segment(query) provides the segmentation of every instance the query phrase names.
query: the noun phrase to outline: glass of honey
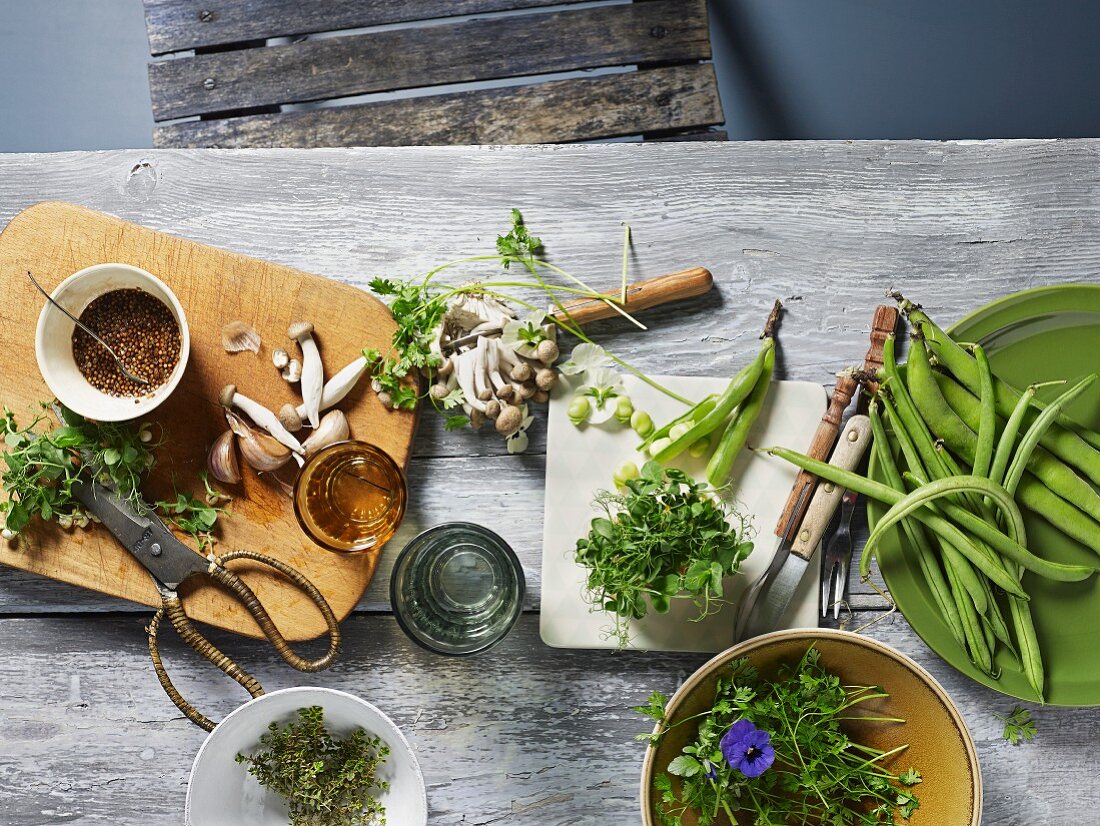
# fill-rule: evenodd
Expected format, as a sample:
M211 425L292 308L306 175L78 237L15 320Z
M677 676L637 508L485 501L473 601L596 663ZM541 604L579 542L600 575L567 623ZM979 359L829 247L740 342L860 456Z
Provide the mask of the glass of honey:
M379 547L393 536L405 513L407 497L406 481L401 469L384 450L366 442L350 440L326 446L307 459L296 480L293 494L295 514L302 528L311 539L326 549L340 553L360 553Z

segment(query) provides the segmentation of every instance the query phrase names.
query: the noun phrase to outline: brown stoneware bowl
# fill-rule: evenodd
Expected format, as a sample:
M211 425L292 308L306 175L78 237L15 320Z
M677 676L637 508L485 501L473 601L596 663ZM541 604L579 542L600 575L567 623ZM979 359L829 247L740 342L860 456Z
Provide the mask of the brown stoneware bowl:
M728 663L745 655L766 679L783 663L797 663L812 642L821 651L821 663L848 685L879 685L891 696L875 709L906 720L904 724L873 723L851 724L848 734L858 741L885 751L907 742L910 747L887 764L897 774L914 765L921 773L924 781L914 788L921 804L908 823L917 826L980 826L982 806L982 781L974 743L956 707L936 680L910 658L871 638L850 632L821 629L804 629L777 632L754 638L720 653L690 676L670 700L666 710L671 724L706 711L713 702L716 677ZM640 798L644 826L658 826L659 796L653 790L654 779L696 734L696 726L689 722L668 731L657 746L648 748L643 765ZM684 815L684 826L695 826L694 817ZM728 826L724 816L716 822ZM678 779L673 778L673 787L678 790Z

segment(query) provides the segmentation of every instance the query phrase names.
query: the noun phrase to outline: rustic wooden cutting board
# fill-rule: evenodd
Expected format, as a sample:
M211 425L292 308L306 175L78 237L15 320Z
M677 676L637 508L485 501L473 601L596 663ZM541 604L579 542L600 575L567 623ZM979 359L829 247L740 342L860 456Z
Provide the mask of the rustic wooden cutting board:
M386 307L366 292L307 273L171 236L75 205L45 201L18 214L0 234L0 285L6 300L0 303L0 401L28 423L42 401L51 397L36 365L34 331L43 301L25 275L30 269L48 291L70 274L96 263L114 262L135 265L161 278L176 294L187 313L191 337L191 358L180 386L149 419L162 425L167 439L145 490L147 499L172 498L173 486L197 494L209 444L227 427L217 400L221 387L234 382L244 394L277 410L283 403L301 400L271 364L271 350L282 347L293 353L285 334L290 321L313 321L327 376L351 362L363 347L386 347L395 325ZM372 578L381 549L357 556L340 557L313 544L297 525L291 501L272 481L261 479L242 463L242 484L221 487L234 496L220 530L217 551L245 548L273 555L300 570L321 590L341 620L352 610ZM0 543L0 563L137 602L159 606L159 597L147 572L102 528L69 531L35 520L12 543ZM289 640L313 639L326 629L315 607L279 575L261 566L232 563L248 582ZM402 466L408 462L416 415L386 411L363 383L342 404L354 436L379 445ZM213 585L196 582L180 588L188 614L196 620L258 638L259 628L238 604ZM221 327L238 318L254 325L264 339L260 353L226 354L221 343Z

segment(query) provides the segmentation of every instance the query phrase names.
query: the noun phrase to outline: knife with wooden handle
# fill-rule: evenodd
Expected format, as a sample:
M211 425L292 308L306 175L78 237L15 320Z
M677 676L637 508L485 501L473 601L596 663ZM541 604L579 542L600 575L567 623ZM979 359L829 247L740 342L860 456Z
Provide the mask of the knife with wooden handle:
M629 313L634 313L663 304L700 296L709 292L713 285L713 277L709 270L702 267L693 268L632 283L627 286L626 302L618 305ZM562 306L574 324L582 325L599 320L616 317L618 313L603 300L596 298L583 298L564 302ZM621 291L605 293L607 298L618 301L622 298ZM566 313L559 309L550 316L566 320Z
M740 638L745 639L775 630L778 626L811 562L814 552L840 501L845 489L830 483L823 483L816 490L807 507L805 516L794 537L777 553L784 554L783 560L769 579L741 630ZM854 415L846 424L829 461L831 465L847 470L854 470L860 463L871 441L871 429L869 419L863 415Z

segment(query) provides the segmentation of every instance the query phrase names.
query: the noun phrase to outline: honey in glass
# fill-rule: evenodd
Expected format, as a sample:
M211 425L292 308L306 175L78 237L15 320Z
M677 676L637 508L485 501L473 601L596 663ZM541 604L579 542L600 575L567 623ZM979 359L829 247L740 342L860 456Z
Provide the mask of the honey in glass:
M404 475L395 462L380 448L365 442L352 440L329 445L312 455L301 469L294 486L294 509L300 525L310 538L327 549L342 553L360 553L381 546L395 533L405 513L407 493Z

